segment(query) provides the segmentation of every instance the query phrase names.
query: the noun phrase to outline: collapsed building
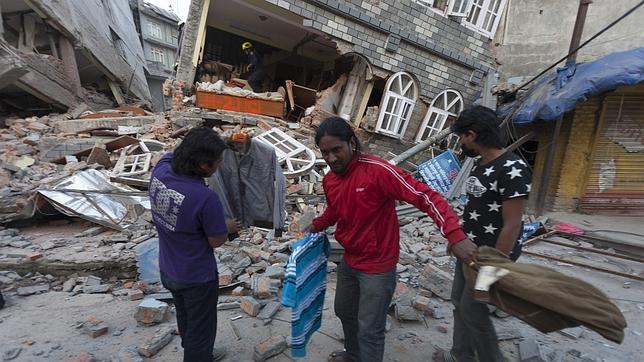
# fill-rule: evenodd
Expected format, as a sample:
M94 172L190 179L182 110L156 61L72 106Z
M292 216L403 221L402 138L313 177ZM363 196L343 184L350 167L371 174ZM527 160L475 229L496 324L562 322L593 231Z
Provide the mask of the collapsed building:
M249 40L264 54L266 73L262 89L276 91L285 86L286 121L316 124L325 117L338 114L361 129L361 136L368 151L389 158L441 131L465 106L477 101L494 106L489 90L496 80L489 44L504 9L504 2L488 2L394 1L251 1L192 0L178 60L177 81L183 86L182 95L189 95L200 84L243 77L246 61L240 45ZM197 106L204 106L197 91ZM244 111L243 103L240 108L231 110Z
M151 98L144 72L146 65L141 44L137 36L131 11L126 0L103 2L87 2L81 1L65 2L46 0L41 1L19 0L1 0L0 5L0 113L22 112L28 114L45 114L62 111L83 102L95 109L110 108L114 98L119 105L125 103L127 98L134 98L149 103Z

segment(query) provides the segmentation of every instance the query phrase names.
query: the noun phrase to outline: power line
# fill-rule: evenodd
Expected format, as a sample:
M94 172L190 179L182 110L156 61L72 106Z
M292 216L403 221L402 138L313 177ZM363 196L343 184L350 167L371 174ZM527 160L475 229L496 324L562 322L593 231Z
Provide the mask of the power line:
M532 78L528 81L511 92L511 93L515 93L533 82L541 76L558 65L560 63L565 60L571 55L577 52L593 40L611 28L636 10L641 6L644 5L644 0L642 0L636 5L632 8L623 14L618 18L609 24L597 33L585 41L576 48L567 54L547 68Z

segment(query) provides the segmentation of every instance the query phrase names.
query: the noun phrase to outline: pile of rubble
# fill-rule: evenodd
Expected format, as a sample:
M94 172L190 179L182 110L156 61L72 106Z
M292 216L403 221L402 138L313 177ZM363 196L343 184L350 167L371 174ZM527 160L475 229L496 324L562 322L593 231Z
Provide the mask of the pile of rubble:
M153 115L134 107L125 107L93 113L81 106L66 114L24 119L6 119L0 131L0 147L7 151L0 155L0 222L4 224L38 216L40 224L77 230L69 235L53 237L46 235L27 236L15 228L0 228L0 271L2 293L21 297L51 291L65 292L71 295L103 293L130 300L142 300L134 316L142 326L156 325L166 320L170 297L161 285L137 281L138 246L156 236L149 210L143 207L146 190L150 172L163 153L174 148L191 127L203 125L212 127L224 136L241 130L256 137L271 132L301 149L304 167L296 169L283 168L287 179L287 231L277 238L272 231L256 228L245 229L239 238L215 250L219 269L219 284L223 294L217 309L223 310L238 308L267 325L280 308L279 298L292 243L303 235L302 228L325 209L325 201L321 181L327 168L313 142L314 129L304 124L288 122L271 117L184 107L182 111ZM400 209L401 252L398 267L399 284L394 301L396 317L402 321L418 321L423 315L442 316L431 295L445 296L445 286L430 277L439 268L447 276L454 266L445 253L446 242L428 217ZM137 350L141 356L151 357L172 339L175 329L162 327L151 341ZM256 360L262 360L286 348L287 342L281 337L256 346ZM89 320L79 324L94 339L108 332L108 326L101 320ZM332 252L327 271L333 272L342 255L342 247L332 238ZM127 212L116 216L101 202L118 202ZM168 84L169 91L180 92L181 85ZM78 145L60 150L59 144ZM51 272L37 269L45 263Z

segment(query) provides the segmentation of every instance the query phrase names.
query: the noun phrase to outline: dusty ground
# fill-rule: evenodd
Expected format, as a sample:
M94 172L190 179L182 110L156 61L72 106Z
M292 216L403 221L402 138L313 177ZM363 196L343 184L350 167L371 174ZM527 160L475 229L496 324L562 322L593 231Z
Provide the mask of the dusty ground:
M52 292L26 297L11 297L8 301L8 307L0 311L0 345L3 352L16 347L23 347L17 361L55 360L60 361L68 360L82 352L90 352L100 359L108 359L120 356L124 358L129 350L134 349L154 334L158 326L138 327L132 315L138 302L106 294L72 296L68 293ZM493 318L498 330L518 330L524 338L534 338L544 345L544 352L557 351L561 353L575 349L584 356L596 361L639 361L644 352L641 335L644 330L644 297L641 283L624 284L624 280L591 272L585 272L575 267L553 266L559 269L574 273L581 279L593 283L613 298L624 314L629 324L623 345L618 345L604 340L594 332L586 331L578 340L556 333L544 335L512 317L503 319ZM282 309L270 325L264 327L260 320L248 316L238 309L219 312L217 345L225 346L230 351L226 361L252 361L253 345L264 339L277 334L288 336L290 332L289 309ZM426 323L400 323L394 320L386 340L386 361L427 361L433 350L433 345L447 348L450 344L451 325L449 316L441 321L426 317ZM323 325L320 331L314 334L308 348L308 356L303 361L324 361L328 352L342 348L340 341L342 334L339 322L332 312L333 280L328 290ZM107 322L110 327L109 334L93 339L76 326L93 316ZM175 337L152 361L181 361L180 338ZM513 361L518 360L517 339L501 342L506 354ZM272 359L276 361L291 361L288 351ZM231 326L232 322L238 327L241 339L237 340ZM436 327L447 326L448 334L440 332ZM242 314L242 319L231 322L231 318ZM171 326L175 319L171 316L167 322ZM407 332L415 332L415 337Z
M89 352L101 360L116 360L127 361L133 350L153 335L159 326L139 327L133 317L138 301L129 301L126 297L107 294L73 294L61 292L51 292L43 294L21 297L9 294L6 308L0 310L0 355L16 348L22 349L15 361L67 361L83 352ZM618 305L629 325L625 332L624 342L620 345L605 340L592 331L585 330L579 338L573 338L560 333L542 334L514 318L493 318L498 332L516 330L521 337L501 342L502 348L511 361L519 361L518 343L523 339L535 339L541 344L550 361L641 361L644 354L644 288L641 282L551 261L523 256L521 262L543 264L591 283L603 291ZM227 361L251 361L255 344L273 335L290 336L290 309L282 309L268 326L264 326L261 320L249 316L239 309L219 311L217 345L226 347L228 351ZM426 317L424 322L399 322L391 318L391 328L386 337L385 361L428 361L435 347L448 348L451 342L451 316L449 312L444 320ZM332 309L336 274L330 273L322 328L313 335L308 347L308 356L302 361L325 361L329 352L342 348L342 332L340 324ZM598 255L591 255L549 244L538 243L530 246L530 250L564 257L629 273L643 275L642 263L611 259ZM633 233L642 233L640 220L607 219L585 216L549 215L558 220L566 220L588 229L626 230ZM91 316L104 321L110 326L108 334L94 339L83 333L83 328L76 328ZM175 336L171 343L149 361L181 361L180 337ZM31 229L22 231L26 234L39 234L37 238L58 237L54 229ZM272 359L274 361L292 361L288 350ZM173 326L175 322L172 313L164 324ZM231 322L238 327L240 339L233 332ZM450 309L449 302L440 301L446 311ZM60 259L74 258L73 255L59 255ZM88 251L92 249L91 245L83 243ZM632 240L640 240L633 236L624 236ZM230 319L241 315L242 319Z

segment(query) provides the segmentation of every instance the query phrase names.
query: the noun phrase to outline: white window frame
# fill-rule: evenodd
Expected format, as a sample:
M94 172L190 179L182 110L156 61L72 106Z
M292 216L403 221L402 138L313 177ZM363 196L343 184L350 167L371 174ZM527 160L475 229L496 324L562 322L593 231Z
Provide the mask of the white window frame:
M451 89L447 89L436 96L431 103L416 136L415 142L419 143L437 134L443 130L449 117L457 117L463 109L464 104L462 96L458 91ZM442 99L444 107L441 108L436 105L437 101ZM428 128L429 130L426 137L423 136ZM450 102L450 95L454 96ZM432 121L430 126L430 121Z
M162 48L152 47L150 51L151 53L152 60L156 62L161 62L159 63L165 64L165 52Z
M376 132L395 138L402 138L404 135L413 111L418 95L418 88L415 80L409 73L403 72L399 72L390 76L385 85L385 92L380 105L380 110L376 127ZM402 91L399 93L391 89L395 84Z
M465 20L464 21L465 26L482 34L490 38L493 38L506 6L507 0L471 0L471 5L469 5L469 11ZM471 18L476 14L478 8L479 9L478 18L473 22ZM495 4L499 4L497 12L491 10Z
M163 39L163 37L161 25L155 22L149 22L148 25L149 34L153 37L159 39Z
M448 5L448 9L447 11L448 15L453 16L463 17L467 17L468 14L473 4L472 0L450 0Z
M448 3L445 9L441 9L437 8L434 6L435 0L415 0L418 4L422 5L439 14L445 16L446 9L450 6L449 5Z

